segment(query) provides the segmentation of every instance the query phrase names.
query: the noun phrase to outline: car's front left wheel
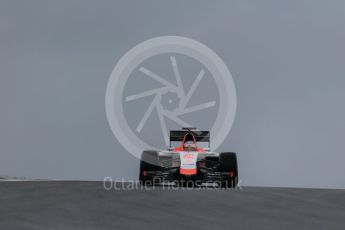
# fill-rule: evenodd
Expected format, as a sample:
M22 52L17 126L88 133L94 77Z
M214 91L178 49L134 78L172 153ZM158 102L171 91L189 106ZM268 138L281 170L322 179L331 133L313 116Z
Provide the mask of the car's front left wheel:
M224 188L234 188L237 186L238 180L238 175L237 158L236 153L232 152L222 152L224 153L220 153L219 160L219 171L224 175L226 179L225 180L221 182L221 187Z

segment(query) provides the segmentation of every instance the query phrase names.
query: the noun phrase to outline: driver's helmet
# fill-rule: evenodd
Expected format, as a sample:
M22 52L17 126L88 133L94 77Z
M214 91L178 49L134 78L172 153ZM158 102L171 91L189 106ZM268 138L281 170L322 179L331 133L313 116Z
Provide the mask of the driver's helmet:
M192 134L186 134L184 144L183 142L183 147L185 151L196 151L197 149L196 142L195 144L194 138Z

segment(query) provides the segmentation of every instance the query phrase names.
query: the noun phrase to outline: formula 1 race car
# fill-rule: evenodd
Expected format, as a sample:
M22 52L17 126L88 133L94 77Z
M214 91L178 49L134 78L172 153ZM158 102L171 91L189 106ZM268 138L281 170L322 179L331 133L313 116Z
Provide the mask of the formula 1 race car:
M204 183L214 183L219 185L223 188L235 188L238 182L238 174L236 153L230 152L225 152L219 153L210 151L210 131L200 131L193 128L183 128L179 130L170 131L170 146L168 150L158 151L147 150L142 153L140 164L140 171L139 180L141 184L148 185L153 185L158 183L173 182L183 186L199 186ZM181 143L174 148L171 144ZM201 145L207 143L207 147L200 147Z

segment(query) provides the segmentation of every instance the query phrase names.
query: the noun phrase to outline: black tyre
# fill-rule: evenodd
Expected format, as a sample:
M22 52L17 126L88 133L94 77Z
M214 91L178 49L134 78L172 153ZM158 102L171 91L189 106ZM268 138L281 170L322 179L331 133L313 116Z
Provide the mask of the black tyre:
M160 170L159 161L159 156L157 151L144 151L142 154L140 162L140 167L139 182L144 185L153 185L153 179L152 175L149 175L149 172L158 171Z
M219 170L222 173L226 173L228 174L225 180L221 182L221 187L224 188L233 188L237 186L238 180L238 175L237 158L236 153L230 152L225 152L220 154L219 159L220 163Z

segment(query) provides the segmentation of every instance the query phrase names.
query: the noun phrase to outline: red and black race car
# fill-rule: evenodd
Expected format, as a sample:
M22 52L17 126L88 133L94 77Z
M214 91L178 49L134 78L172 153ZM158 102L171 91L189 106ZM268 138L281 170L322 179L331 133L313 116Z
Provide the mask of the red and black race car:
M158 151L147 150L142 153L140 164L140 170L139 181L145 185L151 185L159 183L172 182L185 186L191 185L194 186L199 186L204 183L213 183L218 184L224 188L231 188L236 187L238 180L237 158L236 153L230 152L224 152L218 153L210 150L210 131L200 131L193 128L182 128L182 130L176 130L170 131L170 146L168 150ZM181 144L175 147L171 145L177 142ZM207 144L204 148L200 146Z

